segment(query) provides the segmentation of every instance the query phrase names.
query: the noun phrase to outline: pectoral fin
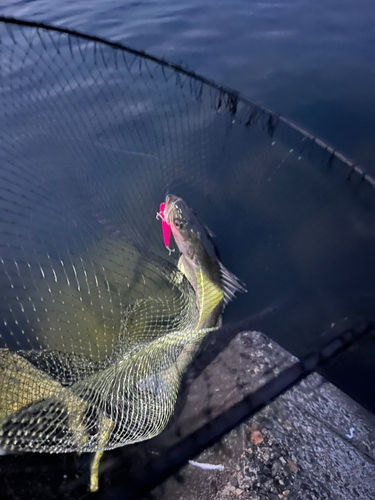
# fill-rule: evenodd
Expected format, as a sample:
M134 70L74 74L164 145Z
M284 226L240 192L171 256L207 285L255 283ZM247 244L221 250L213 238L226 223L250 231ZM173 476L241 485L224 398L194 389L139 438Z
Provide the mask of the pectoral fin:
M223 287L224 297L224 304L227 305L235 296L235 292L247 293L245 285L242 281L229 271L219 262L220 270L220 274Z

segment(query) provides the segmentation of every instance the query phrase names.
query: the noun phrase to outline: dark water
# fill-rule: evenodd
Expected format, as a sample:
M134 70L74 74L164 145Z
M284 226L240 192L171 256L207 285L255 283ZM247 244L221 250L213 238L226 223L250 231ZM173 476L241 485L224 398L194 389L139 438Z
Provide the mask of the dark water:
M278 129L272 144L265 130L252 130L251 139L238 118L233 124L229 116L217 118L212 127L216 135L211 143L211 122L207 120L206 146L199 145L199 109L190 102L188 121L192 124L194 141L171 150L170 158L181 160L181 175L168 164L160 179L160 190L174 188L185 196L216 234L223 262L247 283L250 295L241 297L227 310L226 319L266 311L268 307L280 308L282 315L267 322L267 315L260 323L262 329L287 346L297 342L296 333L305 352L315 343L307 341L311 332L321 332L346 314L370 314L373 309L375 275L372 265L375 233L373 223L374 206L358 198L356 189L349 190L345 179L319 164L319 151L303 158L305 171L301 174L298 152L288 148L288 127ZM375 78L372 49L374 40L373 28L375 16L368 2L290 2L282 4L238 2L175 3L143 2L36 2L7 3L4 14L46 21L111 38L175 61L182 61L198 72L231 86L296 120L302 125L358 161L373 173L375 97L373 93ZM124 196L120 177L99 176L103 162L114 165L121 155L116 148L123 138L122 111L118 97L125 99L121 86L122 80L115 75L113 83L115 91L105 103L91 93L88 101L85 85L64 100L46 103L50 125L43 130L36 115L23 121L15 119L16 136L29 138L17 144L22 152L17 167L21 170L23 157L32 165L40 165L46 184L59 182L61 200L56 198L53 190L35 183L49 196L50 205L72 201L75 195L50 166L62 162L65 170L74 169L68 162L86 157L77 174L82 185L88 180L90 193L97 207L102 209ZM358 350L332 373L333 380L371 408L373 391L367 384L374 367L371 356L364 357ZM153 243L163 250L160 233L154 219L155 206L161 201L155 185L145 177L140 184L140 191L126 194L138 199L141 192L146 200L141 214ZM73 105L83 117L96 119L75 131L74 117L62 124L53 120L56 109L62 115ZM155 134L141 163L144 173L158 167L151 154L159 143ZM78 86L89 76L104 87L106 71L86 75L84 65L76 67ZM77 209L73 204L70 212L59 214L51 228L64 227L76 238L68 223ZM137 106L128 110L131 119L142 124L144 117ZM139 151L145 141L127 138L130 150ZM246 220L246 230L231 217L239 211ZM35 97L50 84L41 75ZM186 123L182 119L176 128L176 142L184 132ZM191 184L182 181L190 167L195 176ZM208 159L199 154L211 145L216 147ZM137 81L144 99L134 103L147 102L147 88ZM67 156L67 139L73 130L71 156ZM35 135L27 136L30 122L35 126ZM95 135L99 149L92 149L90 141ZM202 161L201 169L194 170L194 159ZM173 172L174 184L168 185L168 172ZM170 96L165 93L160 102L168 104ZM137 173L139 156L131 161ZM246 162L251 155L257 162L249 166ZM369 354L374 347L369 343L363 347ZM66 124L61 141L58 134ZM85 204L79 205L86 218ZM143 236L134 232L133 241ZM209 192L215 183L215 197ZM92 169L99 174L91 179ZM301 144L292 136L291 143ZM228 246L228 233L233 237ZM212 165L217 159L217 170Z
M294 120L350 157L374 175L375 93L375 58L373 50L375 42L375 9L370 2L329 1L249 2L243 1L175 2L70 1L65 2L36 0L32 2L10 2L1 10L4 15L43 21L106 37L186 65L195 71L236 89ZM212 205L205 207L201 192L193 190L189 195L194 207L214 229L224 262L248 283L257 282L264 293L255 293L251 298L252 314L274 306L271 289L293 290L290 318L295 317L297 322L291 327L276 319L282 333L275 337L280 341L284 339L288 348L294 343L293 332L304 322L308 329L322 331L343 314L339 307L333 315L325 310L324 302L349 286L352 270L356 278L363 276L356 302L352 300L354 287L348 295L353 305L362 304L366 314L369 309L366 300L366 279L370 281L371 250L364 255L352 245L340 264L348 270L343 273L335 271L335 254L346 245L344 232L334 237L328 247L314 247L313 260L320 253L328 257L320 271L331 269L336 279L326 278L326 294L321 296L321 306L314 318L306 323L304 307L298 308L299 298L313 306L307 298L314 288L314 268L301 261L301 267L288 261L296 274L293 278L279 266L274 246L269 237L285 231L299 220L302 230L304 222L297 212L291 211L285 225L274 230L259 222L248 226L248 235L240 245L228 245L225 211L218 198L227 199L225 190L215 198L211 198ZM277 200L278 192L272 193L264 183L265 189L254 189L255 205L267 211ZM248 195L239 173L237 178L231 174L225 181L225 186L231 185L229 196L234 200L237 194L244 198ZM119 140L113 133L111 121L116 108L114 103L111 110L100 115L100 125L109 132L110 148ZM298 233L295 243L297 251L306 257L311 236ZM238 262L246 262L246 244L250 245L252 262L260 263L243 273ZM229 320L247 309L247 302L242 299L243 311L240 303L227 312ZM323 210L321 223L315 218L314 226L325 225L325 245L331 230ZM221 173L221 180L215 189L219 194L230 163L229 156ZM285 184L279 183L283 198L287 196L288 180ZM234 230L233 241L241 241L241 228ZM364 380L352 386L351 395L357 394ZM240 140L228 150L242 152ZM48 157L48 144L39 143L40 149ZM147 170L153 162L152 158L143 157ZM325 197L328 201L331 193L327 184ZM174 188L164 178L164 188ZM49 158L57 156L53 145ZM269 259L274 259L274 267L266 265ZM345 367L340 376L347 379ZM155 197L152 206L157 206L157 193ZM102 150L101 154L110 155L109 151ZM175 185L184 193L183 185ZM255 211L247 216L249 222ZM309 345L302 343L306 351ZM277 214L277 203L273 207Z
M374 173L375 145L373 139L375 132L375 29L375 6L370 0L298 0L280 1L214 0L204 1L160 0L140 1L104 0L67 0L63 2L56 0L17 1L9 0L1 10L2 14L49 22L120 41L176 62L180 61L195 71L234 88L298 122L315 135L319 136Z

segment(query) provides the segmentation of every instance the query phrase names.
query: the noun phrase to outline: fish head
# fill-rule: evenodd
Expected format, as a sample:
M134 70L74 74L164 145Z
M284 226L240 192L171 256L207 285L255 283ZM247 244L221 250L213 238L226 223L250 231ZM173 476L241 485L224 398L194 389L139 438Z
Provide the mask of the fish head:
M170 194L166 196L164 215L165 221L169 224L175 241L180 253L190 260L194 260L197 252L202 246L202 238L206 233L205 229L204 229L194 213L182 198Z

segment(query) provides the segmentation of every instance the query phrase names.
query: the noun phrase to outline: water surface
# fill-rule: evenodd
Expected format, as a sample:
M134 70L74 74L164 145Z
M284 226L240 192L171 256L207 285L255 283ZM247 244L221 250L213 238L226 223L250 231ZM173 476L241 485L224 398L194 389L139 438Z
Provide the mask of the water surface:
M316 135L324 139L375 174L375 145L373 139L375 132L375 30L375 6L369 0L292 0L284 1L210 0L205 1L161 0L138 1L108 0L67 0L63 2L56 0L8 0L1 10L3 15L14 16L57 24L120 41L129 45L186 65L191 69L238 90L296 121Z

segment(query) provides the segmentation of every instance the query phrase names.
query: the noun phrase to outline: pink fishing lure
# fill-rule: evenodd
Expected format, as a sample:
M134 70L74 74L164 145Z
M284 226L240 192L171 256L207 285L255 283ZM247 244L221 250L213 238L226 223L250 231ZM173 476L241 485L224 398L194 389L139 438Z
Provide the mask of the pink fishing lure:
M171 229L169 224L165 221L164 214L165 207L166 203L162 203L160 206L160 213L162 221L162 226L164 243L166 248L169 248L170 238L170 233Z

